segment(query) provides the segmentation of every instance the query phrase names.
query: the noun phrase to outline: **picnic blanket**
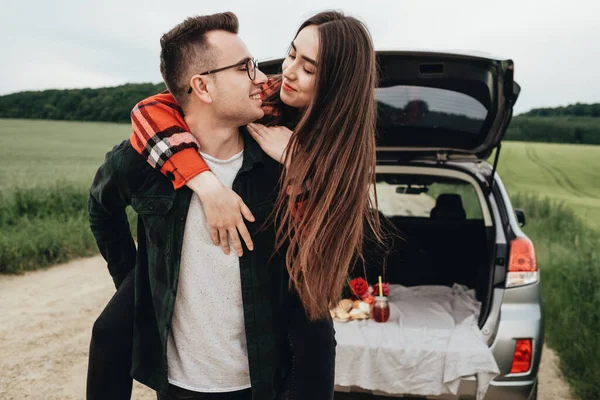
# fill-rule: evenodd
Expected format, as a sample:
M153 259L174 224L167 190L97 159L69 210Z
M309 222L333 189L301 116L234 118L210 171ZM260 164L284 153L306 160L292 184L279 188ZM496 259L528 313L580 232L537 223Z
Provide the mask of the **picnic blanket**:
M372 320L335 322L336 338L337 343L335 381L337 386L357 386L367 390L376 390L394 394L430 395L457 394L461 378L472 376L477 377L477 399L483 399L491 380L499 374L498 366L478 327L479 312L481 305L475 298L475 292L461 285L404 287L399 285L390 285L390 320L385 323L377 323Z

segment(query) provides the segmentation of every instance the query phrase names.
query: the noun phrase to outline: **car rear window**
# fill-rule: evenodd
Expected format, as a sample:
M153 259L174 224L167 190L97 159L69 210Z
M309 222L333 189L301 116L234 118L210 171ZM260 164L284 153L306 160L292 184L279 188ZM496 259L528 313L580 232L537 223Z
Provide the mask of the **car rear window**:
M444 144L448 147L456 148L461 143L468 145L477 138L488 115L488 111L484 105L476 99L466 94L446 89L418 86L398 85L375 89L378 108L378 122L377 127L380 139L386 140L379 145L396 146L426 146L429 140L437 147Z
M376 186L379 209L386 217L405 217L424 218L440 220L460 220L483 219L483 213L477 192L470 182L450 178L414 175L388 174L380 174Z

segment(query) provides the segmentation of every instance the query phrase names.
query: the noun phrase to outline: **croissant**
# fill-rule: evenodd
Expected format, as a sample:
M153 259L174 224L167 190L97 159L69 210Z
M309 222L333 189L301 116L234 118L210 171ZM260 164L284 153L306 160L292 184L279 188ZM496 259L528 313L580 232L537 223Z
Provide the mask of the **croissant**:
M335 310L336 317L334 319L341 322L345 322L349 320L351 318L349 313L338 307Z
M344 299L339 302L338 307L342 309L346 312L349 312L353 307L353 301L349 299Z

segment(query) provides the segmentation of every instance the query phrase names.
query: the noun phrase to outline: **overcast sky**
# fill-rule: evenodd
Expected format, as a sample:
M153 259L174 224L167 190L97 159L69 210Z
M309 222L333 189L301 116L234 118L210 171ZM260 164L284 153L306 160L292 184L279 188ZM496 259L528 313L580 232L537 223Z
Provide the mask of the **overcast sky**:
M0 0L0 95L26 90L112 86L129 82L157 82L161 80L158 65L160 36L188 16L225 11L234 11L240 19L240 34L255 57L261 59L283 56L297 28L302 21L321 10L337 9L360 18L368 25L377 48L417 48L449 50L458 49L483 51L511 58L515 63L515 77L523 88L515 110L522 112L532 108L563 105L578 102L600 102L600 0L520 0L488 1L484 0L374 1L282 0L267 2L258 0L158 1L102 0L14 1Z

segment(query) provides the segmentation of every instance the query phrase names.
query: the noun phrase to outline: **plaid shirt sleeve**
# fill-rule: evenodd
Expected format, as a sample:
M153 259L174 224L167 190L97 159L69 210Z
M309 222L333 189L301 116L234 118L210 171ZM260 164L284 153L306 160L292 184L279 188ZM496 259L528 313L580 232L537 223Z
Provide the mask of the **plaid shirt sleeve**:
M276 92L280 90L280 82L272 79L269 79L266 83L262 85L262 91L261 98L264 99L270 96ZM266 120L278 117L279 115L279 110L269 105L263 105L262 108L265 114L262 119Z
M133 109L131 113L133 132L130 141L135 150L145 158L150 165L172 180L175 189L179 189L195 176L210 169L198 153L199 144L189 130L183 116L183 112L172 95L166 91L141 101ZM268 82L263 85L263 97L279 89ZM278 111L270 107L264 106L265 115L276 115Z
M184 119L182 111L171 94L166 91L141 101L133 109L131 113L132 126L133 130L130 141L135 150L143 156L152 167L158 170L173 181L175 189L182 187L192 178L202 172L209 170L207 165L198 153L199 144L190 132Z

